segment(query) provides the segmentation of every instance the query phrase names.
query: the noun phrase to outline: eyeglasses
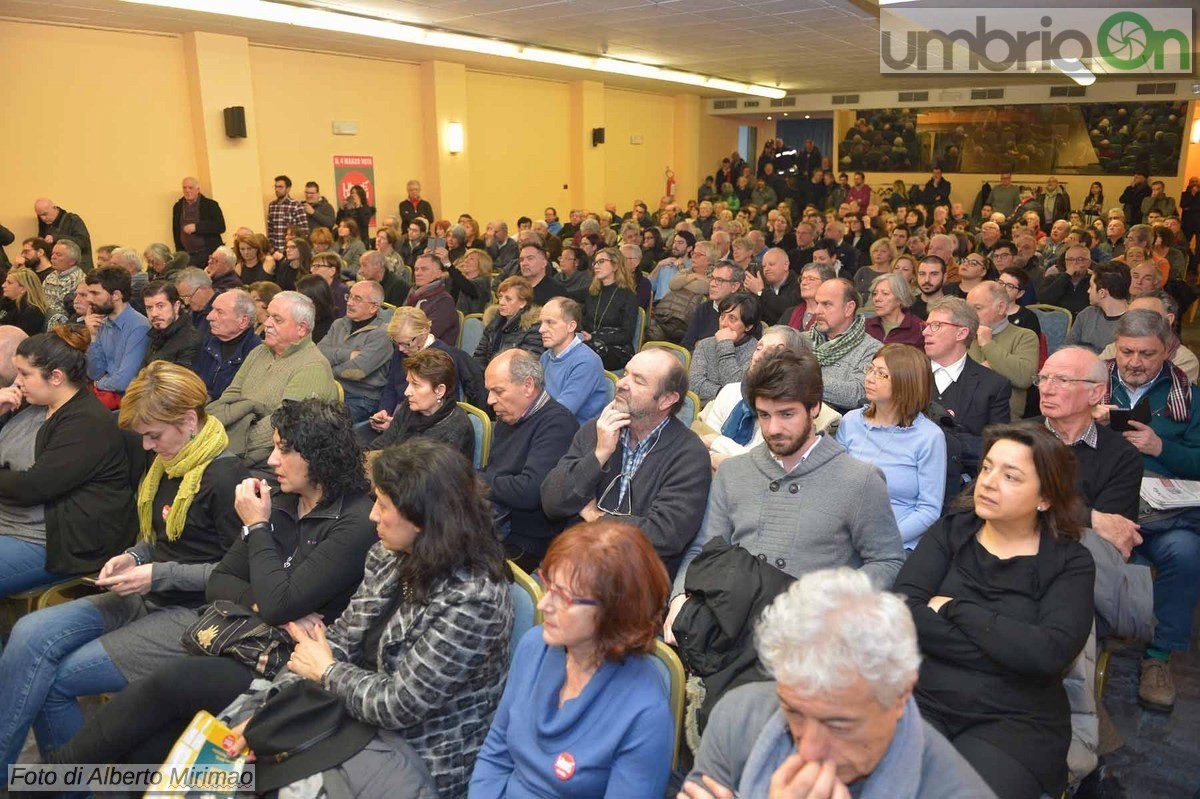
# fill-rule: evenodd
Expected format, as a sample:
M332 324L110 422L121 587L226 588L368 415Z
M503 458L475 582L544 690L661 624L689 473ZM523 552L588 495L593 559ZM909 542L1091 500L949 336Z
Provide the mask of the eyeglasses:
M1072 384L1078 383L1097 384L1099 381L1087 379L1072 378L1062 375L1055 375L1037 374L1032 377L1032 383L1034 386L1057 387L1068 387Z
M347 298L347 301L351 303L358 303L377 304L371 299L350 293Z
M874 367L873 365L868 365L865 370L865 377L874 377L881 380L890 380L890 374L883 368Z
M1090 262L1090 257L1082 256L1084 257L1068 257L1064 258L1066 262L1077 263L1081 263Z
M969 259L964 259L963 263L969 264L976 267L986 267L986 262L981 259Z
M732 279L730 279L712 276L710 275L708 278L710 282L714 283L727 284L734 284L738 282Z
M612 264L614 263L611 258L598 258L593 261L593 265L608 264Z
M547 594L553 596L561 603L569 608L574 605L585 606L597 606L601 603L597 600L579 597L575 597L559 586L550 582L541 568L535 570L534 575L539 582L545 587Z
M1020 291L1021 288L1019 284L1006 282L1007 281L999 281L1007 290L1016 291Z
M923 323L923 329L927 329L934 333L938 333L943 327L966 328L968 326L947 321L933 321Z

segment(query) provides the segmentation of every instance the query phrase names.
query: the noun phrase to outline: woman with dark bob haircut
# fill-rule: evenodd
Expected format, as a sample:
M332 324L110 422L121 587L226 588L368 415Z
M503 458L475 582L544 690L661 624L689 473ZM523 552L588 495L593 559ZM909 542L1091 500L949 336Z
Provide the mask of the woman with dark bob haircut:
M268 461L281 489L272 495L262 480L242 480L232 503L241 523L240 535L207 579L207 602L228 601L252 611L266 624L278 626L293 622L310 630L317 623L332 622L344 611L363 574L363 562L377 538L369 519L371 500L362 455L343 405L309 398L302 401L287 400L271 415L276 445ZM89 716L77 736L51 756L58 763L162 763L172 745L198 710L218 713L262 675L255 668L229 656L188 656L172 660L144 679L137 680ZM139 712L153 706L155 713Z
M286 671L275 681L276 690L304 680L315 682L342 701L350 717L378 728L371 743L339 768L354 796L394 796L397 783L410 788L397 773L406 765L400 754L416 754L425 765L440 797L465 797L470 773L503 690L513 618L509 576L481 483L467 458L442 443L419 438L383 451L370 468L376 501L371 513L379 540L368 553L363 580L345 612L328 628L317 624L311 633L294 624L288 626L297 641ZM273 785L272 762L259 760L258 785ZM248 737L233 741L230 751L257 744L251 717ZM324 745L313 746L315 760ZM366 777L374 791L359 782Z
M667 690L648 654L653 652L670 586L665 568L642 531L633 525L608 519L576 525L554 539L538 573L547 590L538 606L545 616L544 624L527 632L518 644L502 700L477 762L469 791L472 799L486 799L510 796L662 796L667 785L673 748L674 725ZM556 760L569 742L574 762L587 764L568 781L563 780Z
M0 413L12 413L0 433L0 528L0 597L57 581L71 575L94 571L132 542L137 525L133 491L139 472L131 474L126 445L113 417L88 388L86 353L92 337L83 325L63 325L20 341L12 360L16 374L14 385L0 389Z
M406 373L407 383L404 393L405 401L396 410L389 427L370 444L370 450L379 450L420 437L444 442L455 448L468 458L473 458L475 441L474 430L466 413L457 404L457 374L454 362L446 352L430 347L406 358L401 362Z
M1093 621L1094 561L1081 542L1079 495L1075 489L1076 462L1072 452L1041 424L992 425L985 431L984 456L967 507L933 524L901 569L893 589L907 598L916 626L923 660L915 693L922 716L945 736L1001 799L1036 799L1044 794L1060 796L1067 782L1067 754L1071 739L1071 713L1062 678L1087 641Z

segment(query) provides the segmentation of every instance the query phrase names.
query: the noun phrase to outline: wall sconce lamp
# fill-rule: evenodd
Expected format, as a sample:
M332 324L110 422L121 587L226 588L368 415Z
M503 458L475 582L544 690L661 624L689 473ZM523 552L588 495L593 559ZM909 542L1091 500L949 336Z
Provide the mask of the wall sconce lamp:
M462 152L464 143L464 132L462 123L454 122L448 122L446 125L445 136L447 149L450 154L457 154Z

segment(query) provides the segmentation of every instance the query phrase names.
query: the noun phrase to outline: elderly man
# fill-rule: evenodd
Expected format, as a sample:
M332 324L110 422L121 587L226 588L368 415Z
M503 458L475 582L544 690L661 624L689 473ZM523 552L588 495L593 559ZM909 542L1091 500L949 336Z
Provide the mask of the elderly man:
M79 265L81 254L80 248L73 240L65 238L55 242L51 252L50 259L53 271L44 279L42 287L47 300L46 329L48 330L75 317L73 302L76 288L83 283L85 274Z
M253 330L256 313L256 305L250 294L242 290L234 290L224 293L213 299L205 324L205 332L191 367L205 383L210 400L219 399L229 385L250 353L263 342Z
M546 477L567 452L579 427L573 413L550 396L546 389L543 369L537 357L524 350L511 349L495 357L485 370L485 384L490 405L497 420L493 427L492 455L481 476L489 488L488 496L493 506L497 532L503 541L507 556L528 572L535 570L554 536L563 530L563 521L552 521L542 509L541 486Z
M968 293L966 300L978 317L979 324L974 342L969 345L968 353L972 359L1008 380L1011 387L1010 405L1012 418L1021 419L1025 410L1027 394L1037 367L1039 348L1038 336L1031 331L1011 324L1008 319L1009 302L1006 288L998 282L986 281Z
M232 247L222 246L215 249L209 257L205 270L211 281L212 287L217 293L231 289L242 287L242 282L236 271L236 255Z
M1122 434L1142 454L1146 474L1188 480L1200 480L1200 390L1190 385L1186 374L1168 359L1167 352L1175 337L1166 321L1157 312L1142 309L1128 311L1117 324L1114 360L1108 362L1107 394L1096 415ZM1188 649L1194 611L1200 596L1200 508L1143 517L1139 532L1144 540L1134 551L1135 561L1152 564L1157 570L1154 590L1155 632L1141 665L1139 703L1150 709L1169 712L1174 706L1175 690L1169 664L1171 653ZM1134 410L1133 414L1117 416L1116 412ZM1148 424L1136 418L1149 418Z
M399 210L402 228L406 229L413 219L419 217L425 220L427 226L432 224L435 219L434 212L430 203L421 197L421 183L416 180L409 180L406 186L406 199L400 203Z
M404 304L409 292L409 284L387 268L383 257L377 250L369 250L360 257L358 277L359 281L366 281L378 283L383 291L383 302L397 307Z
M35 201L34 210L38 220L38 237L51 246L64 239L71 239L80 250L76 261L83 271L91 271L93 263L90 234L86 225L80 216L60 208L47 198L40 198Z
M208 335L208 317L217 294L213 288L211 279L205 270L195 267L189 267L176 274L175 285L184 307L189 310L191 322L203 337Z
M817 233L816 228L811 222L801 221L795 226L795 233L796 247L789 252L789 268L794 274L799 275L804 266L812 261L815 241Z
M1002 234L1000 226L995 222L989 220L982 223L980 227L980 244L977 251L985 255L990 255L996 244L1001 240Z
M824 400L841 414L862 406L865 401L864 376L865 370L883 344L866 333L864 319L856 313L861 303L852 282L842 277L823 282L816 290L813 308L813 326L809 333L813 341L816 358L820 365L824 388Z
M540 332L545 349L540 358L547 390L551 396L574 414L578 422L582 424L599 416L607 401L608 381L601 359L591 348L585 345L579 331L583 316L582 305L568 298L554 298L543 307L541 315Z
M227 228L219 203L201 194L199 181L193 177L185 177L182 182L182 196L174 205L172 211L172 232L176 251L188 252L188 265L202 267L208 263L209 255L222 244L222 235Z
M784 310L799 304L801 300L798 277L801 268L797 268L794 272L789 268L789 255L781 248L771 248L764 254L761 269L757 272L746 272L743 281L744 289L760 297L760 315L764 324L778 324ZM814 248L810 246L805 264L811 263Z
M1007 423L1013 418L1010 403L1012 391L1009 381L968 356L968 350L974 341L980 324L977 314L965 300L955 297L947 297L935 301L929 308L928 318L923 331L925 351L931 362L933 384L931 398L954 417L961 448L963 471L973 477L977 473L982 451L982 431L989 425Z
M1051 227L1048 235L1041 245L1041 254L1044 264L1054 264L1069 244L1067 240L1070 230L1070 224L1065 220L1056 220Z
M606 516L618 516L642 529L672 575L700 526L711 480L710 469L695 467L708 459L703 443L675 417L687 391L687 374L678 358L662 349L650 349L637 353L628 363L623 377L618 381L614 400L606 406L597 419L585 423L573 439L570 449L542 484L542 505L551 519L581 518L588 522Z
M334 321L317 347L329 362L335 378L343 387L345 404L355 423L366 420L377 408L388 379L393 347L385 322L380 319L379 313L383 298L383 290L379 283L360 279L351 288L347 297L347 311L345 316Z
M1129 305L1129 310L1141 309L1155 311L1166 321L1173 332L1179 309L1174 299L1162 290L1149 290L1136 295ZM1167 348L1167 359L1184 371L1190 383L1195 384L1200 381L1200 361L1194 352L1184 345L1177 336L1173 335L1173 343ZM1115 341L1103 349L1099 356L1101 360L1111 360L1116 357Z
M725 385L714 399L706 405L691 428L699 434L710 453L710 462L714 471L727 458L748 452L763 442L763 437L757 416L743 395L743 381ZM765 357L780 350L795 353L811 352L811 340L797 329L786 325L776 325L767 329L759 341L751 360L751 369ZM822 432L831 424L840 419L841 415L823 403L814 422L818 433Z
M95 269L87 275L86 281L91 309L84 322L94 337L88 350L88 376L93 382L93 390L105 405L111 409L117 409L128 384L141 368L149 342L148 336L149 324L146 318L133 309L128 302L131 292L129 274L121 267L109 266Z
M1160 268L1153 261L1145 261L1130 270L1131 275L1130 296L1134 298L1150 292L1161 290L1164 282Z
M299 292L286 291L278 293L267 308L263 344L251 352L221 396L207 406L207 411L224 424L229 438L229 449L242 459L251 473L263 478L273 476L267 461L273 448L271 414L287 399L297 400L313 397L332 401L338 399L333 376L328 362L312 343L311 332L315 317L315 308L311 300Z
M163 360L191 369L202 342L200 334L192 325L189 318L182 313L183 306L175 286L167 280L155 280L146 285L142 292L143 302L150 328L148 334L149 342L142 365L158 360Z
M680 797L684 799L731 799L735 796L825 799L854 796L914 799L994 799L994 793L937 729L922 719L913 695L920 659L915 626L904 599L878 589L862 572L841 568L812 572L801 577L764 612L755 638L759 659L774 681L753 683L733 689L717 704Z
M494 268L503 274L508 275L512 274L518 260L519 254L517 243L509 237L509 230L506 220L496 220L487 225L491 232L491 243L487 245L488 254L492 257Z
M431 322L433 334L437 339L452 347L457 343L459 328L459 320L454 298L449 294L446 284L447 273L442 262L432 253L426 252L417 256L414 265L414 286L405 301L405 305L421 309Z
M1089 271L1092 265L1089 249L1081 244L1067 248L1064 259L1066 272L1046 278L1038 291L1038 296L1041 302L1065 308L1071 311L1072 315L1076 316L1091 304Z

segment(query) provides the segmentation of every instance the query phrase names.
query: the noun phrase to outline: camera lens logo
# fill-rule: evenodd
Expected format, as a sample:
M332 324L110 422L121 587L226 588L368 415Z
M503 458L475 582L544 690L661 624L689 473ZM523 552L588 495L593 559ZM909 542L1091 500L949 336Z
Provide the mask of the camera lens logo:
M1172 39L1184 47L1182 31L1171 29L1159 32L1143 15L1130 11L1124 11L1112 15L1102 22L1097 33L1097 48L1101 57L1113 68L1121 70L1134 70L1142 67L1153 58L1155 69L1164 69L1165 44ZM1187 68L1188 55L1186 48L1180 51L1180 68Z

